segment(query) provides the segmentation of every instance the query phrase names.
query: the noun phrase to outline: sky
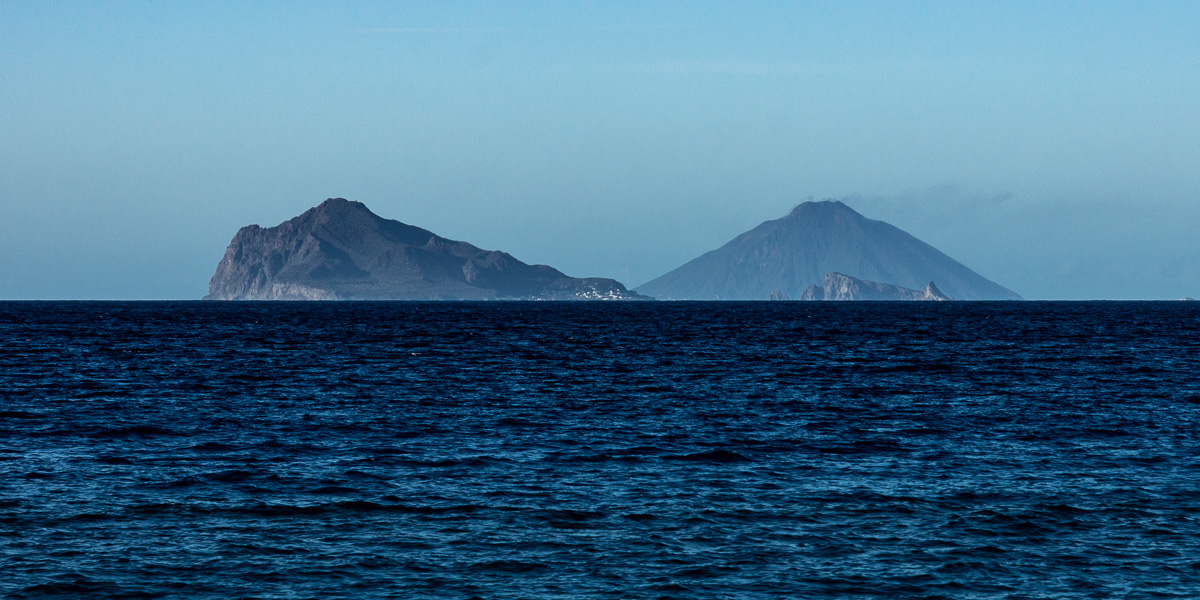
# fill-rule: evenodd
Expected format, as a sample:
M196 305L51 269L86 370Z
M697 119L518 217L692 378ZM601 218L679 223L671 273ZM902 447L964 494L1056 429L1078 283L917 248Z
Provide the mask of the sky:
M0 2L0 299L199 299L235 231L248 224L276 225L333 196L358 200L380 215L579 276L614 277L633 288L810 199L841 198L868 217L885 220L921 238L983 275L1032 299L1166 299L1200 295L1200 2L782 2L530 1L330 3L280 2Z

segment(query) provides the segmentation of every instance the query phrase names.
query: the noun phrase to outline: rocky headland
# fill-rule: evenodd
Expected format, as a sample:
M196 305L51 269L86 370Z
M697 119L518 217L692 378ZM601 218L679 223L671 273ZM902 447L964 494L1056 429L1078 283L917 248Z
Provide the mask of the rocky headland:
M838 273L828 273L820 286L813 284L800 296L798 300L813 301L946 301L954 299L942 292L933 282L929 282L923 290L911 289L880 282L866 281Z
M574 278L546 265L529 265L504 252L483 250L468 243L444 238L424 229L377 216L361 203L335 197L275 227L246 226L236 233L209 284L208 300L643 300L649 298L630 291L618 281L606 278Z

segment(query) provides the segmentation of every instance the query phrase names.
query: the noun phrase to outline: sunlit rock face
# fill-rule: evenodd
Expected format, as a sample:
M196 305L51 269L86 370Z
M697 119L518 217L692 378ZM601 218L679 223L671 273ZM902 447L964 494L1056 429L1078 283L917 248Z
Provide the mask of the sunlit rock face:
M829 273L820 286L813 284L800 296L799 300L816 301L945 301L954 299L943 293L933 282L929 282L923 290L911 289L880 282L867 281L851 277L838 273Z
M375 215L362 203L333 198L276 227L246 226L236 233L210 282L207 299L218 300L622 300L645 299L614 280L603 278L574 278L546 265L528 265L503 252L482 250L468 243L443 238L423 229Z
M945 294L960 300L1020 300L1019 295L985 278L924 242L889 224L864 217L839 200L801 203L785 217L763 223L720 248L707 253L660 277L637 288L637 292L663 299L726 299L765 300L773 296L798 298L813 284L820 286L827 273L838 273L862 280L919 290L934 280Z

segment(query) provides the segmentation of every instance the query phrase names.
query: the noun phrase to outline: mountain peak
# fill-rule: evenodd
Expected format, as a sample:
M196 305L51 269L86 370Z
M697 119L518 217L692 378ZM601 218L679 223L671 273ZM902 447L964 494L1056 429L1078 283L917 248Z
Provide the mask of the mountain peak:
M911 290L925 290L927 282L936 281L941 288L936 294L967 300L1005 299L1018 301L1019 295L985 278L931 246L892 225L865 217L841 201L828 199L820 201L806 201L794 207L787 216L765 222L735 238L724 246L700 256L672 271L639 287L638 292L664 299L729 300L763 300L775 293L797 298L812 285L821 286L825 275L832 272L869 282L883 283Z
M796 206L789 212L788 217L793 217L818 214L825 214L848 213L858 215L858 213L841 201L831 199L819 200L821 201L809 200L801 203Z
M927 285L924 291L924 299L928 299L945 300L952 299L941 291L934 282L930 281Z
M355 210L364 211L373 214L367 206L361 202L346 200L348 199L337 197L339 198L329 198L310 210L320 213L329 213Z
M483 250L468 243L443 238L421 228L377 216L362 203L332 197L274 228L244 227L234 236L210 283L208 299L233 300L425 300L537 299L542 300L615 300L644 299L610 278L572 278L548 266L526 264L503 252Z

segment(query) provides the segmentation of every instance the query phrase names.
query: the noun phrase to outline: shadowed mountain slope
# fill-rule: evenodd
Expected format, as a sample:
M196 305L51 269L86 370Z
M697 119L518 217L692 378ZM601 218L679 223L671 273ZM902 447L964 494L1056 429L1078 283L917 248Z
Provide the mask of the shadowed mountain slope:
M547 300L644 299L614 280L603 278L572 278L546 265L528 265L503 252L482 250L468 243L443 238L423 229L375 215L361 203L333 198L276 227L246 226L237 232L212 278L206 300L450 300L525 299Z
M936 281L943 292L959 300L1020 300L1019 295L981 276L938 250L890 224L866 218L838 200L801 203L785 217L765 222L718 249L708 252L676 269L637 288L637 292L663 299L768 299L775 290L796 299L813 284L820 285L825 275L832 272L841 273L854 278L919 290L924 289L927 282Z

